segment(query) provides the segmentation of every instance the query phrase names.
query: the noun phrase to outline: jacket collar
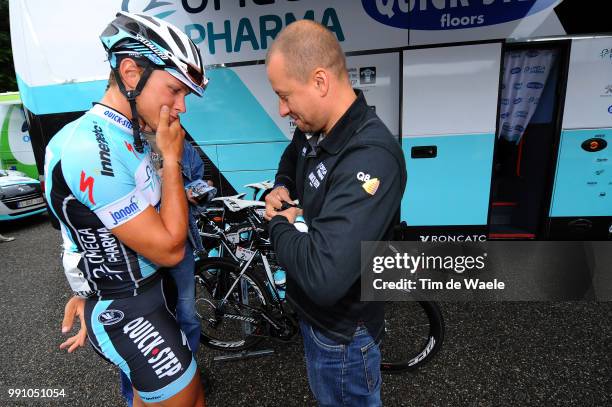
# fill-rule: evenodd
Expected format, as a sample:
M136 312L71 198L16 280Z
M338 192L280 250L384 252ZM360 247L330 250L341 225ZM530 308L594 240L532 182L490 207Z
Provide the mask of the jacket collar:
M331 154L337 154L350 139L361 123L361 119L367 111L368 107L364 96L362 90L354 89L357 98L342 116L327 135L318 145L320 148Z

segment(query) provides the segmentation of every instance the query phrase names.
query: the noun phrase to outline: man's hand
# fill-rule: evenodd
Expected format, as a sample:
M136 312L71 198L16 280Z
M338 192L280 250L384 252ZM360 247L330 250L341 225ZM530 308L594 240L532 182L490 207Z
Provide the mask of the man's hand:
M303 214L303 210L300 208L295 207L291 207L283 211L277 212L275 212L275 215L280 215L286 217L289 222L289 223L293 224L295 221L296 217Z
M79 347L83 347L87 336L87 329L85 324L84 313L85 299L79 297L73 296L66 304L64 312L64 318L62 324L62 334L69 333L73 326L75 317L79 316L80 324L80 329L76 335L72 336L60 345L60 349L68 348L68 353L71 353Z
M276 211L281 208L283 202L291 202L288 189L282 186L274 188L265 198L266 206L266 212L264 218L269 221L274 215L282 214L288 211L278 212ZM293 219L298 215L296 214Z
M164 160L180 161L182 158L183 148L184 132L180 125L180 121L178 118L169 125L169 108L165 105L161 108L156 135L156 142L158 147L162 154Z

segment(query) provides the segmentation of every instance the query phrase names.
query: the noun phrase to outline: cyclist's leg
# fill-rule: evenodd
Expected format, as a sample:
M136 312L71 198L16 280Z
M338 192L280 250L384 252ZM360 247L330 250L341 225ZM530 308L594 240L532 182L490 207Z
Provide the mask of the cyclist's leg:
M144 403L138 394L135 389L134 407L205 407L205 402L203 390L199 379L199 375L197 372L190 384L181 392L165 401L157 403Z

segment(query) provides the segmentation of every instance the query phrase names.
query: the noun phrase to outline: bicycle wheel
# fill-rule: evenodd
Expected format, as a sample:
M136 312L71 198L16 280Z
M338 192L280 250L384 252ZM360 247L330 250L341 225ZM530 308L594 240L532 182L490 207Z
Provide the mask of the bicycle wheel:
M399 373L416 369L429 361L441 347L444 336L444 322L440 309L436 303L427 301L417 302L398 302L385 302L385 336L380 346L382 355L381 372L386 373Z
M264 326L265 322L260 316L260 312L270 301L270 297L264 285L258 278L247 271L232 290L224 306L221 307L222 300L240 273L239 266L235 263L221 258L206 258L196 263L196 312L201 321L201 329L200 342L209 347L215 349L229 351L239 351L250 348L263 339L262 332L265 332Z

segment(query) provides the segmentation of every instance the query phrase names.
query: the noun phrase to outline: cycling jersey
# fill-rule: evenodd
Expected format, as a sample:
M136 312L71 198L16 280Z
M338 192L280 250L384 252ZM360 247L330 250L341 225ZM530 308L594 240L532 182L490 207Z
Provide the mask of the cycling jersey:
M145 144L143 153L138 153L133 145L132 125L128 119L116 111L101 104L97 104L80 118L66 125L50 142L46 151L45 175L46 183L46 197L53 214L60 222L64 246L63 264L69 283L77 295L86 296L95 294L100 298L116 298L136 295L138 288L151 279L158 267L119 241L109 230L125 223L144 211L149 205L158 209L161 198L161 181L150 160L150 147Z

